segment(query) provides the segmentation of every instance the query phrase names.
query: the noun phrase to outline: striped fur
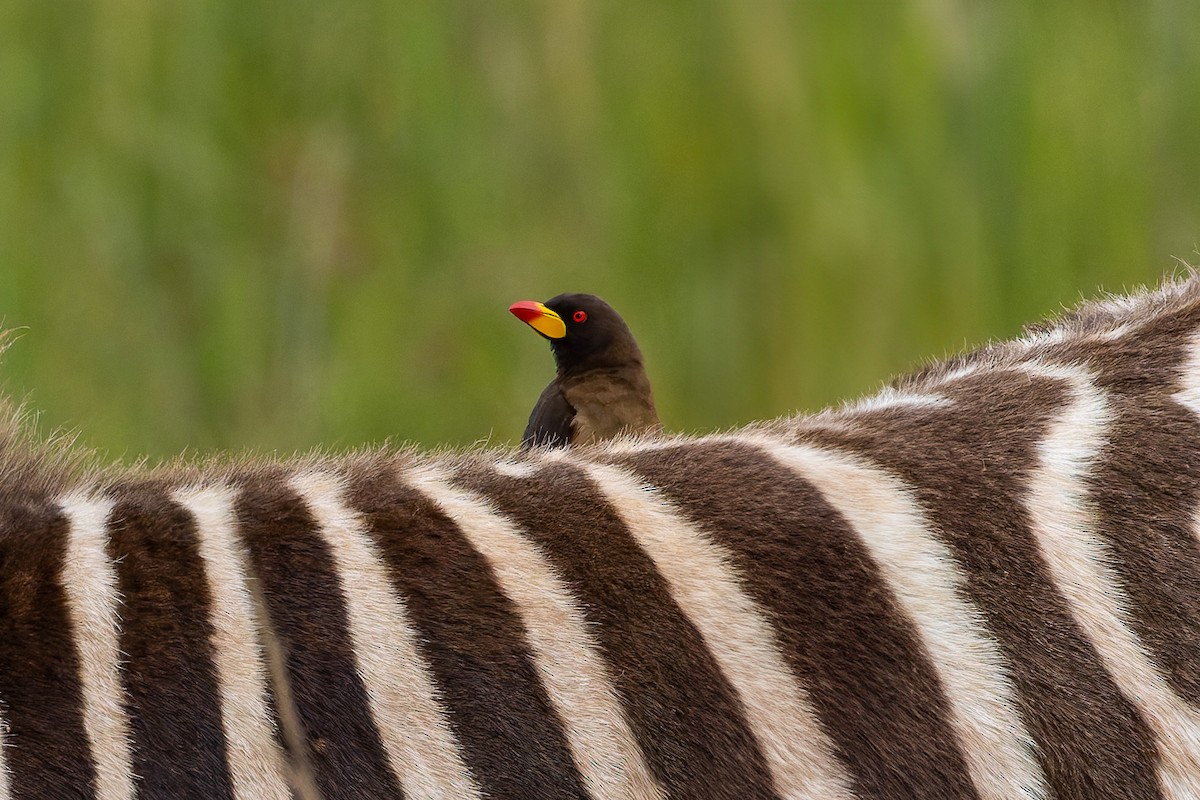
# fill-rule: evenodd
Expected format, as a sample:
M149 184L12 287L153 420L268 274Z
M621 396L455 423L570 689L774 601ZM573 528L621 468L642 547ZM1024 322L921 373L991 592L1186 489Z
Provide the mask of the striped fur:
M283 463L84 475L56 448L27 443L16 427L0 431L0 798L606 798L629 800L767 798L1200 799L1200 277L1149 293L1088 304L1057 322L904 377L876 397L824 413L712 436L620 441L577 451L423 456L400 452Z
M106 552L108 541L106 522L113 505L111 501L69 496L61 505L68 520L68 549L61 573L61 585L67 597L80 660L80 678L83 689L83 717L96 768L96 795L104 800L121 800L134 797L128 720L124 712L125 697L122 685L119 645L118 597L116 571Z

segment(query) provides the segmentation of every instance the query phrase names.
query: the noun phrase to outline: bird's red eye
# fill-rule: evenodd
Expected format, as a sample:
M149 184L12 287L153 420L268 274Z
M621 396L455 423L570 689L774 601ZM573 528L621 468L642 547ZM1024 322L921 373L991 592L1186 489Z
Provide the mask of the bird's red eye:
M572 319L577 323L581 323L587 320L587 313L582 310L578 310L574 312Z

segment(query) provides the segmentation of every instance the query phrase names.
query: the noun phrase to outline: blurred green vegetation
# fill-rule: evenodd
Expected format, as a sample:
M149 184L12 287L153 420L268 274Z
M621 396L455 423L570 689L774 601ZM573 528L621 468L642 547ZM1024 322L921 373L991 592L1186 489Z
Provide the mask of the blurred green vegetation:
M1200 4L1188 1L987 3L978 0L846 3L699 0L653 3L501 3L436 0L312 2L103 0L75 5L0 0L0 313L6 326L28 328L0 366L7 391L42 411L43 428L80 428L83 441L120 457L220 448L305 449L319 443L345 447L390 437L429 445L514 440L553 365L544 343L505 311L511 301L579 290L601 294L625 315L644 347L663 418L671 429L703 431L855 397L921 360L1002 336L1083 296L1153 281L1195 255L1200 227Z

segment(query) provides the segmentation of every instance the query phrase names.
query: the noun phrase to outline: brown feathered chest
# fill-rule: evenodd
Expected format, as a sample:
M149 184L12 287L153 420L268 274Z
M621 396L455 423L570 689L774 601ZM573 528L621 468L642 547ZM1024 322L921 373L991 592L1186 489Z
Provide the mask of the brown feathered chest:
M594 369L580 376L561 378L563 396L576 411L571 427L571 442L574 446L608 439L621 434L637 434L655 432L661 428L648 379L642 369Z

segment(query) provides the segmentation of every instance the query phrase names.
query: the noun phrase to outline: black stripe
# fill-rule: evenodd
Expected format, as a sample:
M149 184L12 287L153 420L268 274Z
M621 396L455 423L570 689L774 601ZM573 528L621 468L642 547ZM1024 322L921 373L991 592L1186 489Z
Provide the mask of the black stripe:
M402 483L388 470L379 468L355 481L347 499L364 514L374 540L389 567L391 581L419 632L418 646L431 667L455 737L463 748L465 760L487 798L582 798L588 796L573 762L562 726L539 681L525 637L525 631L512 603L501 591L487 562L475 551L454 524L422 495Z
M47 506L33 505L9 498L0 517L0 711L10 727L5 737L5 756L10 772L14 798L92 798L95 777L82 717L82 696L78 661L60 578L68 526L66 519Z
M465 487L483 494L540 547L581 602L588 621L597 638L634 733L656 778L677 798L776 798L765 761L754 737L745 724L742 707L697 630L682 614L662 577L594 486L576 469L560 464L547 466L530 478L514 478L483 470L466 471L459 477Z
M111 512L109 554L115 561L119 591L123 598L120 649L125 656L124 675L133 744L133 766L140 795L152 798L232 798L232 790L225 755L226 743L221 722L219 689L213 659L211 605L192 516L157 490L130 489Z
M1127 620L1175 692L1192 704L1200 704L1200 555L1194 530L1196 513L1200 508L1200 422L1193 413L1169 401L1131 399L1117 403L1119 413L1099 466L1092 477L1100 531L1112 556L1111 561L1127 595Z
M366 690L357 672L341 581L334 569L333 556L319 534L317 524L300 498L285 487L286 476L276 474L257 477L246 484L235 505L237 516L263 596L272 629L283 648L293 701L308 745L307 757L324 800L402 797L401 787L391 769L370 712Z
M785 660L811 691L814 707L852 777L857 798L975 798L964 760L951 735L947 705L939 680L910 621L900 609L864 545L815 488L756 448L730 443L678 447L620 459L665 492L678 509L736 556L734 564L748 593L773 616Z
M1054 586L1033 534L1023 501L1029 476L1037 461L1036 446L1047 431L1047 424L1070 403L1060 382L1033 379L1028 373L1003 371L971 375L945 391L956 403L944 408L895 408L860 414L839 432L818 428L800 436L806 442L855 451L886 468L912 487L915 497L966 573L966 591L985 616L989 628L1011 666L1020 711L1039 746L1042 765L1055 798L1159 798L1156 771L1158 759L1154 739L1141 716L1115 684Z

